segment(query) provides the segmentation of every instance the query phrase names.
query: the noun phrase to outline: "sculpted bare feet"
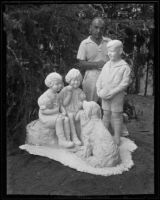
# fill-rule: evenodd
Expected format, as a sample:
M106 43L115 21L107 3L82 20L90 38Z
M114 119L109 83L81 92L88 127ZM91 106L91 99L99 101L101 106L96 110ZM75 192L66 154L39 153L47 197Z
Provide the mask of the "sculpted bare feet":
M59 140L59 145L66 148L69 148L74 146L74 143L70 141L64 141L66 140L63 141L62 139L60 142Z

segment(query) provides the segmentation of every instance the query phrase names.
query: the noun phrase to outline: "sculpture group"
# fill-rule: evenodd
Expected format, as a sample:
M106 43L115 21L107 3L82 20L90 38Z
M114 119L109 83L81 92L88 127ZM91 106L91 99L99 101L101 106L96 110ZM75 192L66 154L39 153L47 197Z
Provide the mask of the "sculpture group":
M38 98L39 112L39 119L34 121L27 125L27 132L26 143L34 145L58 145L63 148L67 149L83 159L94 167L110 167L115 166L121 162L119 151L120 137L119 131L122 123L121 115L119 115L123 110L123 105L124 91L129 83L130 70L127 64L124 60L120 59L111 66L112 56L114 59L116 53L120 56L122 52L121 41L113 40L108 43L108 49L110 53L111 61L108 61L104 66L100 74L96 84L97 88L97 94L102 100L102 108L94 101L86 101L86 96L84 92L80 87L83 77L78 69L73 68L65 75L65 80L68 85L64 87L63 78L59 73L53 72L48 75L45 80L45 85L49 88ZM112 136L108 129L110 123L109 118L112 112L114 113L113 118L114 136ZM106 71L113 67L113 71ZM102 116L102 111L103 109L103 119ZM105 76L109 73L108 77ZM110 109L110 112L106 111Z

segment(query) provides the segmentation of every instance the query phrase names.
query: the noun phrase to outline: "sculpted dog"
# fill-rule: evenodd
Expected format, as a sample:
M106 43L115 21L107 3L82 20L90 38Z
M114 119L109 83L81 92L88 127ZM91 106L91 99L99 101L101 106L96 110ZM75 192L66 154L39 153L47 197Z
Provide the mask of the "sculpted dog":
M117 165L120 161L119 149L117 145L115 144L113 139L110 133L105 127L101 119L101 111L100 107L96 102L92 101L89 102L85 101L83 103L83 110L81 110L77 113L76 118L77 122L78 120L80 121L81 131L81 137L83 144L83 146L77 151L77 155L81 156L84 159L91 165L94 167L112 167Z

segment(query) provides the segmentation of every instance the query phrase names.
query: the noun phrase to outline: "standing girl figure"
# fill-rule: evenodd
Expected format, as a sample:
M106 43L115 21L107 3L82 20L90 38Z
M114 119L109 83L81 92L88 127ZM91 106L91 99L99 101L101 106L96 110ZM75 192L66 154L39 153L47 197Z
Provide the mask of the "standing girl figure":
M75 118L76 114L82 107L82 103L86 98L86 96L84 92L79 87L82 81L82 76L79 70L72 68L67 74L65 78L66 81L69 85L63 88L60 93L62 101L62 103L66 111L70 121L71 133L72 141L77 145L81 145L81 141L79 139L77 135L75 123Z
M42 94L39 98L38 100L39 110L39 119L43 126L50 129L55 129L58 140L59 145L68 148L74 146L73 142L67 140L68 135L70 135L70 129L69 120L67 116L65 116L66 114L64 109L63 106L61 106L58 92L62 89L63 85L63 83L61 75L55 72L53 72L48 75L45 80L45 84L49 89Z

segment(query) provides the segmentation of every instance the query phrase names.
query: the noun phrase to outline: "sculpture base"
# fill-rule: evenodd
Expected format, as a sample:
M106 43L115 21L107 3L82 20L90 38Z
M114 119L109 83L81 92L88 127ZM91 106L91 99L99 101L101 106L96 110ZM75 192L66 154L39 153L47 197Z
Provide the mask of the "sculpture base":
M44 146L37 146L28 144L22 145L18 148L25 150L31 154L36 155L47 157L51 159L55 160L61 163L66 166L70 167L77 170L77 171L84 172L96 175L108 176L112 175L121 174L125 171L127 171L134 165L131 154L137 147L135 143L129 139L124 137L121 137L120 153L121 159L121 163L118 165L114 167L96 168L93 167L88 164L74 153L67 149L61 147L56 144Z

